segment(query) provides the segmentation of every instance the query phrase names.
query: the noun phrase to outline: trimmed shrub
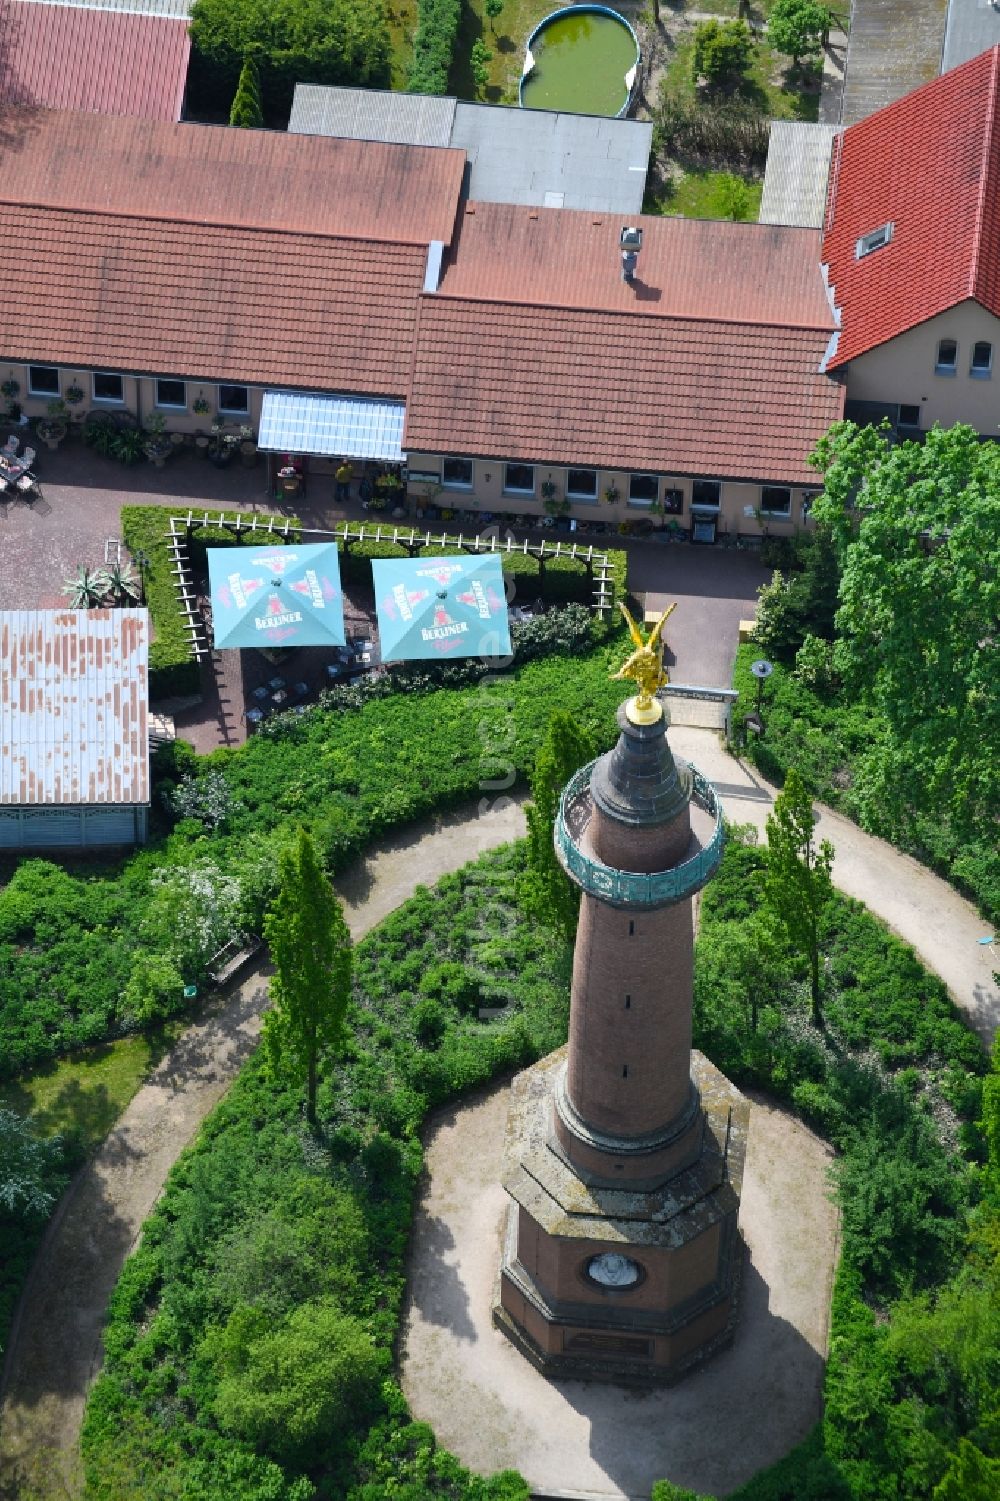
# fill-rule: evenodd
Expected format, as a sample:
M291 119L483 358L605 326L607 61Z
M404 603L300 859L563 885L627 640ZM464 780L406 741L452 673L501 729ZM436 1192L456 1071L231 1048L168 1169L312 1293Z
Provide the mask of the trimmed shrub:
M408 92L436 95L445 95L448 91L448 81L461 14L460 0L418 0L417 25L413 46L413 56L407 84Z

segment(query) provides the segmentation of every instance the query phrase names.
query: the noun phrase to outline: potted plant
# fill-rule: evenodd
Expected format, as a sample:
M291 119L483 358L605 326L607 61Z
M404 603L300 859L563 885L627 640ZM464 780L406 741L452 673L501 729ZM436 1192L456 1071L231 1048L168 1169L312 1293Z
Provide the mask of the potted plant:
M71 407L77 407L83 402L85 394L83 389L79 384L74 381L66 388L63 398L66 404Z
M112 455L124 465L128 466L139 462L145 452L146 436L140 428L123 425L114 432L110 450Z
M53 399L47 403L47 416L38 420L36 427L37 434L50 450L55 451L68 432L68 413L65 403L60 399Z
M545 481L541 486L541 492L543 499L543 506L546 514L554 518L567 515L570 510L570 501L565 497L559 495L556 485L550 481Z
M207 450L207 456L214 465L219 468L227 467L232 457L234 444L239 440L233 436L226 433L223 424L217 419L211 426L211 436Z
M19 394L20 390L20 386L17 380L11 377L0 383L0 393L9 401L13 401Z
M617 504L620 499L620 491L614 484L607 486L603 493L604 501L610 505Z
M156 468L163 468L173 448L171 441L165 432L165 419L162 413L154 413L149 419L145 431L143 449L147 457Z
M192 403L192 410L197 415L207 415L210 410L210 406L208 400L200 393Z
M253 428L248 425L242 425L239 430L239 449L242 465L247 468L254 468L258 451Z

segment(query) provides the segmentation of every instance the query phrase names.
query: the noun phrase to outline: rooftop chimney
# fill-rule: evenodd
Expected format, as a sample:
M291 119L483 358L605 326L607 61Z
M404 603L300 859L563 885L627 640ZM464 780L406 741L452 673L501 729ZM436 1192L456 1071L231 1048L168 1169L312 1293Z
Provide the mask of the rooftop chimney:
M642 245L642 229L634 226L626 226L622 228L620 237L622 277L626 282L631 282L634 278L637 266L638 254Z

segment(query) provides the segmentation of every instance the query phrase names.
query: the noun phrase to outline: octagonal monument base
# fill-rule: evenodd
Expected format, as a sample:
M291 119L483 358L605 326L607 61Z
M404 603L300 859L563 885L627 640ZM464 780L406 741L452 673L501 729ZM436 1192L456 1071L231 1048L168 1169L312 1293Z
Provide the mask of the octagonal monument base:
M514 1078L504 1151L503 1186L511 1198L493 1318L527 1358L547 1375L645 1385L672 1382L732 1340L735 1325L741 1261L737 1224L750 1106L737 1089L702 1054L691 1052L691 1080L700 1097L704 1124L697 1160L654 1189L600 1187L583 1181L568 1163L553 1130L553 1104L565 1064L564 1048ZM627 1256L640 1267L638 1280L629 1287L600 1286L587 1273L593 1258L610 1252Z

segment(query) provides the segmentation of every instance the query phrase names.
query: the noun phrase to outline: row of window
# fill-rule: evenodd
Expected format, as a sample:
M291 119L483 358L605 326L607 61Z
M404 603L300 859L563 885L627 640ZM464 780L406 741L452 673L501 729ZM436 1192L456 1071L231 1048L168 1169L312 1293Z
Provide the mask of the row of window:
M124 405L124 378L120 375L104 372L93 372L91 397L95 403ZM60 372L56 367L28 366L28 391L31 396L52 398L60 396ZM156 379L155 384L155 404L158 409L187 410L188 404L186 382L174 379ZM249 410L249 391L246 386L224 384L217 386L217 410L222 413L245 416Z
M970 378L991 379L993 351L991 342L986 341L976 341L972 347L969 371ZM954 377L957 373L959 345L954 339L947 338L939 341L935 366L935 374Z
M683 490L668 487L660 492L660 476L648 473L631 473L628 478L627 500L629 505L647 509L659 500L666 515L680 515L683 511ZM439 468L412 466L409 471L409 481L441 484L444 489L470 491L474 488L474 460L467 458L444 458ZM503 493L512 496L534 498L536 493L536 465L506 463L503 467ZM598 499L598 471L594 469L569 469L566 473L566 498L577 503L596 503ZM764 486L761 490L761 508L764 513L776 516L791 516L791 491L788 487ZM691 507L719 511L722 485L720 481L696 480L692 483Z

